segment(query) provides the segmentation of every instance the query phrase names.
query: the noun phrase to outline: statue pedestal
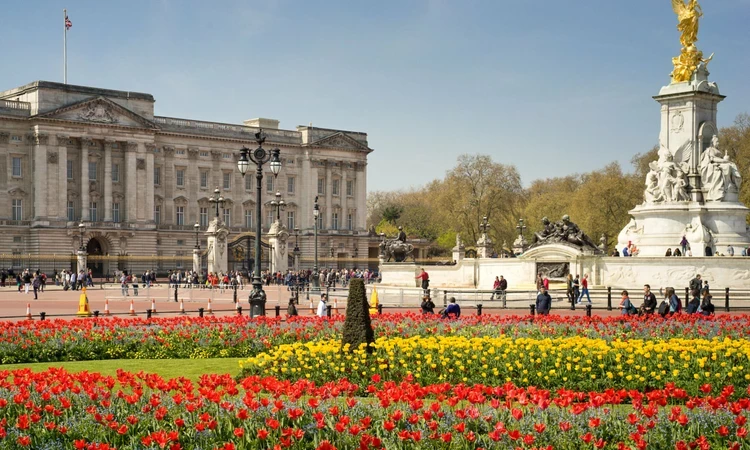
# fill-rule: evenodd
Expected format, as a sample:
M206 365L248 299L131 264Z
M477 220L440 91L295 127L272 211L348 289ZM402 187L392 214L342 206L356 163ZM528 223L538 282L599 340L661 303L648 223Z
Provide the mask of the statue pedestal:
M207 253L208 273L227 273L228 269L228 262L227 239L229 231L217 216L210 222L206 232L208 249Z
M82 271L86 272L88 271L87 264L87 252L82 250L78 250L77 253L77 270L78 272Z
M747 233L746 217L750 210L738 202L708 202L704 204L696 202L685 202L680 204L640 205L629 212L633 219L622 231L618 237L618 250L620 251L631 242L638 248L638 256L664 256L667 250L679 248L682 237L686 237L693 256L707 256L706 248L709 248L710 255L715 255L717 250L723 254L728 244L738 249L747 247L750 243Z
M275 221L270 228L267 235L270 247L271 247L271 272L280 272L285 275L288 269L287 244L287 239L289 235L284 226L279 221Z
M465 247L462 245L458 246L457 246L452 249L452 254L453 260L457 263L461 261L465 258Z

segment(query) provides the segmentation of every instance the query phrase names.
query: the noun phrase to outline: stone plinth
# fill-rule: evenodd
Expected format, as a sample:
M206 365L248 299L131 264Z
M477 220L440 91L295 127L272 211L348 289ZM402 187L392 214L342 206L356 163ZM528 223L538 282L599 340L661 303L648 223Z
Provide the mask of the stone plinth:
M287 240L289 235L284 226L277 220L271 226L267 235L269 244L271 248L271 272L277 272L286 273L288 269Z
M228 261L227 238L229 231L217 216L210 222L206 232L208 248L207 254L208 270L209 273L226 273L228 270Z
M77 253L77 269L79 272L83 270L84 272L88 272L87 263L87 252L83 250L78 250Z
M715 255L717 250L723 252L727 245L731 245L738 249L750 245L750 240L747 233L746 219L749 209L737 202L708 202L704 204L696 202L678 204L640 205L629 212L634 219L625 227L618 237L618 247L620 251L631 242L638 248L638 256L664 256L667 250L679 248L684 235L694 257L710 255Z

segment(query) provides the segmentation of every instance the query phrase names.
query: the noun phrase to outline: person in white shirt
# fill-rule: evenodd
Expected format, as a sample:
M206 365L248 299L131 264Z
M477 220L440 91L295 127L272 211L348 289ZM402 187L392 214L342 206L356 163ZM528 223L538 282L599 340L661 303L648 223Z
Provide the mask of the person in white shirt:
M317 316L322 317L326 317L327 315L327 298L326 294L322 294L321 299L318 305L317 312Z

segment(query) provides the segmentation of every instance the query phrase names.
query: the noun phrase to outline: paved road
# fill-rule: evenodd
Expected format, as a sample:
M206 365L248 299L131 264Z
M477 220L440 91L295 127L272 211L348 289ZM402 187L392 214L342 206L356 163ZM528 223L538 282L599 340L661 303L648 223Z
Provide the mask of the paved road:
M165 284L149 289L140 289L136 297L132 288L123 296L119 285L106 285L88 289L87 294L91 311L97 310L104 314L106 301L110 314L122 317L128 317L131 301L137 316L145 316L147 310L154 305L159 317L180 315L180 302L174 302L174 289L168 289ZM0 303L2 307L1 320L24 320L28 305L34 319L39 319L39 312L45 312L48 318L57 317L73 318L78 310L80 291L64 291L60 288L53 286L38 294L38 300L34 300L32 291L27 294L19 293L15 287L0 288ZM208 309L208 301L211 300L211 308L216 316L235 315L236 311L232 290L180 289L178 291L178 300L182 302L187 315L198 315L198 308ZM285 315L290 294L284 286L268 286L264 288L267 294L267 315L275 315L275 307L280 306L281 315ZM502 309L498 303L494 306L485 302L482 314L503 315L524 315L529 313L528 301L517 301L509 305L512 309ZM384 312L407 311L420 311L415 302L409 301L400 306L398 301L389 302L387 296L381 296L381 302L385 305ZM554 301L552 313L565 316L582 316L586 314L585 308L578 307L575 311L571 311L566 301ZM337 304L339 313L344 314L346 307L346 291L338 289L335 293L331 291L332 305ZM249 286L237 291L238 303L243 309L243 314L247 314ZM594 316L616 316L620 314L619 310L607 311L602 304L595 302ZM303 294L298 310L301 315L309 315L314 314ZM463 305L463 314L476 314L474 303L466 301ZM442 306L442 301L437 301L439 310ZM313 308L317 308L317 299L314 300ZM717 315L724 312L717 308Z

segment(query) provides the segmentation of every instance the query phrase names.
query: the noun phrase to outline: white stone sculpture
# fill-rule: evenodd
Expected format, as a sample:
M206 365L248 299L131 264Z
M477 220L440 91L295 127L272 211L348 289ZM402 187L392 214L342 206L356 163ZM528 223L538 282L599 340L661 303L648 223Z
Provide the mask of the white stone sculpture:
M711 141L711 146L705 150L701 156L700 163L700 171L705 200L710 201L721 201L727 199L727 194L734 194L735 199L741 185L741 176L737 167L729 158L727 153L722 154L718 148L719 144L718 137L714 135Z
M687 184L685 173L680 166L673 161L673 156L669 150L662 145L658 151L659 159L649 164L650 170L646 178L646 188L644 192L644 199L647 204L680 202L689 200L686 188Z
M713 249L713 237L711 231L704 225L699 217L694 217L690 224L687 225L683 233L690 245L693 256L706 256L705 248L709 247Z

